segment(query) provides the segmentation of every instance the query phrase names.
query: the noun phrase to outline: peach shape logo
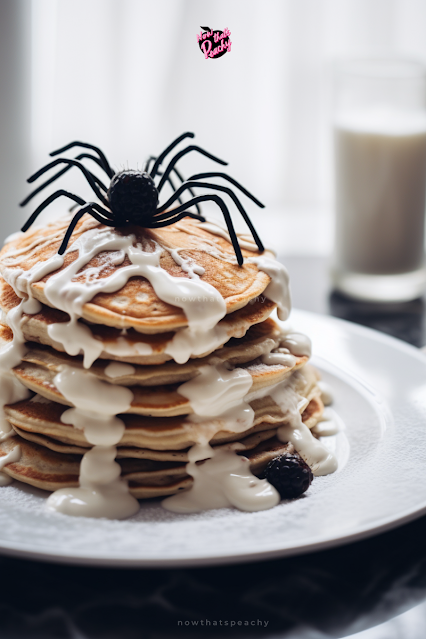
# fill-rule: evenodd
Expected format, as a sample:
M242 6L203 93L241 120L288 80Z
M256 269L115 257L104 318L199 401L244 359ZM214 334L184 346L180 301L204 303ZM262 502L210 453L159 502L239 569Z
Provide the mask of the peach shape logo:
M226 27L223 31L217 30L213 30L208 27L201 26L202 32L197 35L197 41L200 49L204 55L205 59L212 58L214 59L222 56L226 53L231 51L231 42L230 38L231 32Z

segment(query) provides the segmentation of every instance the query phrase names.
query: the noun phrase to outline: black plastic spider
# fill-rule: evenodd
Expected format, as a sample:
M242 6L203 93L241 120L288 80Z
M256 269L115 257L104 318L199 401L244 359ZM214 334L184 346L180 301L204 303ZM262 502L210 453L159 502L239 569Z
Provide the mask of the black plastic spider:
M42 202L20 230L25 231L30 227L44 208L58 198L63 196L72 200L80 207L73 217L58 251L59 255L64 253L75 226L84 214L88 213L104 225L118 227L134 224L147 228L160 228L171 224L187 216L204 221L206 219L200 215L199 203L209 200L214 201L220 208L223 214L239 265L243 265L243 257L228 208L222 198L215 194L195 196L194 187L211 189L223 192L230 196L246 222L260 251L265 249L241 203L233 191L229 187L198 181L204 178L220 177L230 182L260 207L265 206L235 180L226 174L218 172L199 173L185 180L175 167L180 158L192 151L196 151L222 165L226 163L198 146L190 145L174 155L163 172L159 171L160 167L168 154L185 138L194 138L194 133L186 132L180 136L157 157L150 157L147 162L144 171L124 170L116 173L112 170L104 153L97 147L87 143L75 141L51 153L54 156L74 147L82 147L94 151L97 156L84 152L73 159L60 157L48 164L32 175L27 181L31 183L53 167L62 164L68 165L54 175L31 193L20 205L24 206L38 193L74 166L80 169L100 202L86 202L78 196L62 189L55 192ZM101 167L110 179L109 188L80 161L85 158L92 160ZM163 205L158 206L159 195L166 181L169 183L174 193ZM181 195L187 189L194 197L186 202L182 202ZM170 174L175 174L182 184L176 189ZM167 210L176 200L181 204L172 210ZM195 205L198 213L188 212L188 209ZM153 181L156 176L161 177L158 185Z

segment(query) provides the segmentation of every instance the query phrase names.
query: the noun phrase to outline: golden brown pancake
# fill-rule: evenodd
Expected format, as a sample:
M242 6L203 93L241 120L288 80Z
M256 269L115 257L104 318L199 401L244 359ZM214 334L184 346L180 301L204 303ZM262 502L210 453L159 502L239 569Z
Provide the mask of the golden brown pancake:
M144 385L171 383L175 381L185 381L193 377L193 370L209 361L211 353L204 357L196 356L183 365L170 362L171 356L163 352L168 341L164 341L156 345L162 352L154 352L150 355L137 355L119 356L112 353L102 352L99 360L93 364L91 368L97 371L97 375L103 378L105 367L112 361L118 361L131 364L137 368L139 384ZM280 327L269 317L260 323L248 327L247 323L242 319L243 326L236 323L230 328L230 332L243 332L239 339L231 337L223 347L214 351L214 356L235 366L254 359L272 348L279 348L279 341L282 334ZM27 361L37 362L39 358L47 358L64 363L69 363L70 359L64 353L62 346L49 339L37 339L28 328L33 328L35 320L24 318L22 328L24 336L28 341ZM3 318L3 325L0 319L0 344L13 340L13 334ZM106 348L111 347L114 351L114 340L116 347L120 348L120 340L126 340L126 344L132 349L131 337L127 334L125 338L119 335L108 343L104 343ZM74 356L72 365L78 368L83 366L83 356ZM247 309L244 309L226 317L230 318ZM146 336L148 338L158 338L160 335ZM105 326L108 331L118 331ZM121 379L115 383L127 383ZM52 347L46 345L50 342ZM137 344L142 342L138 339Z
M21 429L15 425L13 427L16 433L22 438L33 442L59 453L74 454L78 454L83 455L91 446L87 441L78 446L64 443L51 437L37 433ZM160 461L175 461L188 462L188 450L169 451L165 450L160 451L133 447L119 446L117 453L117 458L133 458L148 459ZM270 439L274 436L279 425L267 430L255 430L249 435L242 433L238 439L238 443L241 444L242 450L250 450L259 445L262 441ZM323 411L323 405L319 397L313 397L302 414L302 420L306 426L312 430L321 418ZM218 449L228 445L227 443L217 444L213 444L213 448Z
M149 459L159 461L176 461L188 463L188 450L170 451L157 451L141 448L121 446L117 451L117 459L124 458ZM38 444L59 453L83 455L91 446L88 442L86 447L73 445L64 443L47 436L27 431L14 426L14 430L21 438ZM276 433L277 427L268 430L255 432L247 436L241 434L238 440L242 450L251 450L264 440L271 439ZM229 445L225 442L224 444L214 445L213 449L219 449Z
M118 445L118 449L131 447L156 451L185 451L196 442L196 436L203 424L195 426L182 417L147 417L136 415L126 414L120 416L125 425L125 430L122 438ZM61 417L66 408L62 405L36 396L31 400L25 400L5 407L6 416L13 427L30 434L38 434L64 444L84 448L92 447L85 438L83 431L61 421ZM236 433L223 430L215 434L211 441L212 445L223 444L276 428L284 422L282 410L268 397L251 402L256 414L252 427L243 433ZM305 409L301 408L303 422L310 428L314 427L321 417L323 408L318 387L314 384L305 391L308 403Z
M16 436L0 443L0 459L18 445L22 448L20 460L6 465L3 470L10 477L44 490L53 491L62 488L77 487L81 455L58 453ZM137 498L142 499L169 495L190 487L193 479L187 475L185 465L179 462L161 462L142 459L119 459L118 462L122 469L121 476L129 482L130 493ZM291 444L283 443L274 437L261 443L251 451L244 451L244 455L249 459L251 471L257 475L261 474L267 464L270 460L283 453L293 451Z
M249 301L261 295L270 282L270 277L254 264L245 262L242 267L237 265L232 244L204 229L202 225L188 218L178 223L156 230L137 227L126 229L123 234L134 233L135 243L139 243L145 252L153 252L157 243L163 250L159 265L173 277L189 278L188 274L172 258L170 251L177 248L181 257L192 260L205 270L200 280L213 286L224 299L227 313L231 313L247 305ZM132 328L144 333L154 333L171 331L187 326L188 322L182 309L164 302L159 298L148 280L143 277L137 276L131 278L119 291L112 293L100 293L82 307L82 317L89 322L119 328ZM0 272L9 282L19 270L27 271L34 265L44 262L56 254L69 223L69 217L55 223L31 230L7 244L0 252ZM90 269L98 271L96 277L102 280L130 263L127 256L121 264L115 264L113 258L117 256L117 251L102 251L85 264L76 276L74 281L85 281L87 273ZM54 272L61 271L78 257L77 251L72 251L72 244L87 230L104 227L85 215L75 228L69 245L70 251L65 256L63 267ZM39 281L30 284L33 296L48 307L50 304L44 293L45 285L55 273L49 273ZM258 257L258 252L242 250L244 257Z
M160 366L150 365L133 365L133 373L124 371L122 375L111 377L108 373L110 361L99 360L92 364L90 372L100 379L119 385L130 386L134 385L147 386L161 385L185 382L197 376L200 368L211 362L211 356L189 360L184 364L178 364L174 362L169 362ZM271 318L260 324L251 327L244 337L237 339L233 338L222 348L215 351L214 356L215 360L219 359L233 366L240 365L254 360L264 353L273 346L275 348L279 347L279 339L282 334L278 326ZM55 372L59 372L61 366L65 365L72 366L79 369L83 369L83 357L73 357L57 351L47 346L35 344L29 342L22 360L29 363L43 366ZM0 327L0 343L12 340L12 332L6 327Z
M190 414L194 412L189 400L179 393L180 384L169 384L171 385L143 386L131 385L130 389L133 394L133 399L127 413L158 417L167 417ZM47 399L69 406L73 406L72 402L62 395L55 385L54 377L60 372L60 367L48 366L45 360L40 360L40 364L24 361L13 369L12 372L20 382L30 390ZM244 369L252 376L253 382L250 393L271 387L283 381L306 363L308 357L298 357L293 367L263 364L260 359L240 365L240 368ZM88 371L82 371L82 375L93 375ZM107 381L113 383L113 379Z

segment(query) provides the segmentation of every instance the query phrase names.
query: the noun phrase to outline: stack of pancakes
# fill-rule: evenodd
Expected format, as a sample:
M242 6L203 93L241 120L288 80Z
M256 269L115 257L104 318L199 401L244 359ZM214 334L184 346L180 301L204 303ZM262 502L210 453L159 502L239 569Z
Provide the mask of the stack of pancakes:
M303 422L312 429L321 417L323 409L315 371L307 364L308 356L295 354L292 364L268 364L261 358L270 351L281 352L283 336L280 327L270 316L277 305L264 294L271 280L255 263L246 262L242 268L235 263L231 242L189 218L159 230L133 229L138 242L148 250L152 241L163 248L160 264L173 277L188 277L187 263L202 267L201 279L215 288L225 301L227 314L219 323L224 337L214 350L196 354L183 363L174 362L167 348L176 333L189 325L183 310L161 300L145 277L133 277L117 292L100 292L83 305L79 324L86 326L100 345L100 354L90 367L77 343L66 354L64 345L51 338L49 326L71 320L66 313L50 306L44 290L48 280L78 257L71 244L84 233L97 227L97 222L83 218L74 232L62 267L29 284L27 293L37 301L32 314L23 313L20 328L26 341L21 362L11 370L16 379L30 391L28 399L4 406L6 418L13 428L15 434L0 442L0 460L19 444L21 452L20 459L7 464L2 470L10 477L49 491L78 485L80 461L91 446L82 431L62 421L61 416L72 405L55 386L54 379L64 365L82 370L106 383L129 387L134 398L128 411L120 416L126 427L117 449L117 458L132 495L139 499L170 495L190 486L193 480L186 472L189 449L197 440L187 418L193 411L189 400L179 393L180 384L197 377L201 367L214 361L247 370L253 378L252 391L263 390L262 396L250 402L255 414L254 424L242 434L220 429L210 442L214 449L238 442L238 452L249 459L252 472L259 476L269 461L290 447L277 439L276 431L285 421L285 412L268 394L267 389L290 377L299 396L306 398L301 409ZM69 220L67 220L34 230L9 242L0 253L0 307L2 312L0 335L2 345L13 341L10 314L20 303L18 277L56 254ZM104 251L92 257L75 278L85 282L107 277L130 262L114 259L114 251ZM243 249L244 258L259 256L255 250Z

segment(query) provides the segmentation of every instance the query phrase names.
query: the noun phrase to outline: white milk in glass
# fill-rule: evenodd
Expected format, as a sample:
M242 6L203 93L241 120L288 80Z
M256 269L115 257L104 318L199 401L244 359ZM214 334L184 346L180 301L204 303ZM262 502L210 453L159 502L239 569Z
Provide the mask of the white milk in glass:
M426 183L426 116L423 112L414 113L382 108L366 111L353 111L339 116L335 125L336 202L336 258L340 271L374 276L387 275L399 275L410 272L422 271L424 263L424 230ZM383 289L384 299L387 292Z

